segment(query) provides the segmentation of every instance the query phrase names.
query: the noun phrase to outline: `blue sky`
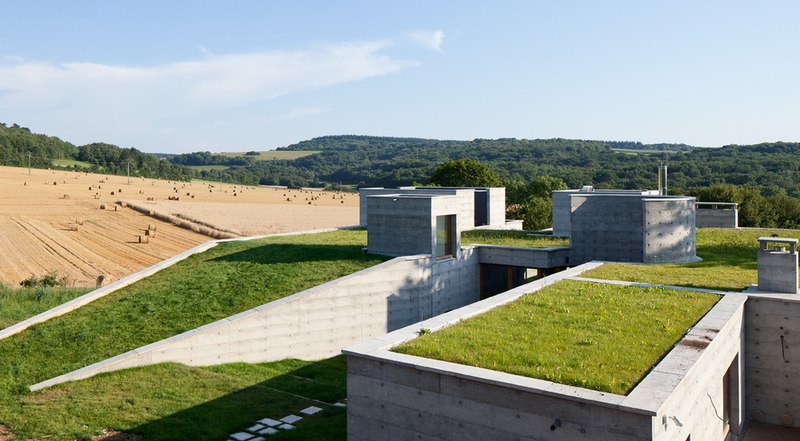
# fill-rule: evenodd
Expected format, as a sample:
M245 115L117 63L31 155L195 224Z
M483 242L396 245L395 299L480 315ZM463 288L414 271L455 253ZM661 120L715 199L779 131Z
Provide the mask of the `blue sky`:
M266 150L322 135L355 134L460 139L511 137L522 138L568 138L687 143L702 146L800 140L800 1L482 1L225 1L0 1L4 19L0 31L0 122L15 123L79 144L102 141L153 152Z

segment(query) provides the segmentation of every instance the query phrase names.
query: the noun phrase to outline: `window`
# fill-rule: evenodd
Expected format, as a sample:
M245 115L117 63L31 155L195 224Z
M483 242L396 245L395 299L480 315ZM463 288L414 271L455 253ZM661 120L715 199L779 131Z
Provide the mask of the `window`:
M455 232L455 215L436 216L436 230L435 253L435 258L445 258L454 256Z

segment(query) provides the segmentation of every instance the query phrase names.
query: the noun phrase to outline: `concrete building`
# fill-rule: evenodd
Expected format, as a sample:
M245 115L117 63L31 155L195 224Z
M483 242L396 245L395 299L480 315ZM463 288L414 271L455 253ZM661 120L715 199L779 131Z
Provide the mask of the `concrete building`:
M461 230L479 227L495 229L522 229L521 221L515 221L507 222L505 215L505 188L483 187L468 188L460 187L407 187L389 188L377 187L359 189L360 199L360 215L359 222L361 226L368 226L368 201L370 196L391 195L409 195L418 194L433 195L437 194L444 195L456 195L470 200L470 203L462 206L462 210L459 214Z
M666 196L632 193L578 192L569 194L570 210L570 263L574 265L594 260L646 263L685 263L697 261L695 241L695 197Z
M591 186L586 186L581 189L563 190L557 190L552 192L552 221L553 235L560 237L570 237L571 227L571 204L570 200L572 195L589 193L593 194L614 195L632 195L655 196L659 195L658 190L630 190L608 189L596 189Z

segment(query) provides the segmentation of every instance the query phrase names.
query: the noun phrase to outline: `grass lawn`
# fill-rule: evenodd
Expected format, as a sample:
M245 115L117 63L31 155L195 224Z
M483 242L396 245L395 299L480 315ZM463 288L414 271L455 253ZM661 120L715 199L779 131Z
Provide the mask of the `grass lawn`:
M92 164L87 162L75 160L67 159L53 159L51 161L54 166L63 167L76 167L91 168Z
M549 236L530 236L531 232L508 230L470 230L462 233L461 240L462 245L475 244L509 246L535 248L557 247L562 246L569 246L569 239Z
M396 352L474 366L617 394L627 394L672 347L719 299L718 295L653 288L626 287L571 281L562 281L508 304L433 333L423 335L392 350Z
M73 299L90 291L90 288L48 288L44 287L12 289L0 284L0 330Z
M697 232L697 254L704 261L688 264L639 265L607 264L583 274L584 277L704 288L712 289L740 291L757 282L757 262L758 238L777 234L781 237L800 238L800 230L730 229L699 228Z
M225 170L229 168L229 166L221 165L201 165L197 166L186 166L189 168L193 170L203 171L218 170Z
M296 429L269 436L270 440L302 440L309 439L346 440L346 409L329 405L346 399L346 369L344 357L340 356L317 362L286 360L273 363L251 364L238 363L209 367L193 367L170 363L108 373L77 382L70 382L27 395L12 403L4 403L2 421L21 439L75 440L91 438L107 428L129 434L139 434L143 440L224 440L231 434L243 431L264 418L279 419L291 414L303 416L303 420L295 424ZM312 405L324 409L311 417L300 414L300 410Z
M291 150L293 151L283 150L279 151L275 150L269 150L267 151L260 151L258 156L253 155L252 157L259 160L292 160L319 153L321 151L309 151ZM224 152L219 155L231 157L237 157L246 156L244 152Z
M177 264L70 313L50 320L0 342L0 422L8 424L26 398L29 385L191 329L346 275L381 262L386 258L360 253L366 243L366 231L337 231L328 233L275 237L257 240L224 243L204 253L192 256Z

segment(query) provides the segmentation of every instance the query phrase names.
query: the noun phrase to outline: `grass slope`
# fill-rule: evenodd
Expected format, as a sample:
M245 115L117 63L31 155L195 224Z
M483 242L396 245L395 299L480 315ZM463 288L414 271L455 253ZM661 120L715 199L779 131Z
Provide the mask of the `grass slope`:
M0 330L73 299L91 290L87 288L50 288L44 287L11 289L0 284Z
M384 258L360 253L366 241L366 231L337 231L329 233L276 237L258 240L224 243L206 252L194 256L68 314L51 320L0 342L0 402L13 402L26 393L27 386L138 347L191 329L346 275L381 262ZM0 406L0 421L7 420L9 409Z
M741 291L757 282L757 264L758 238L775 234L784 237L800 238L800 230L728 229L701 228L697 230L697 254L704 261L688 264L641 265L607 264L583 274L584 277L683 286L712 289Z
M421 336L392 350L397 352L480 367L618 394L627 394L688 330L702 316L718 301L718 296L704 293L562 281L481 315L468 319L436 332Z
M296 423L296 429L271 436L270 440L311 439L346 440L346 409L325 405L343 401L346 397L346 369L344 357L339 357L317 362L290 360L272 363L252 364L239 363L199 368L170 363L103 374L83 381L68 383L27 395L11 406L4 405L3 422L12 427L18 439L43 439L62 440L89 439L106 428L140 436L145 440L220 440L250 427L263 418L278 419L291 414L301 415L300 410L312 405L323 408L321 412Z

